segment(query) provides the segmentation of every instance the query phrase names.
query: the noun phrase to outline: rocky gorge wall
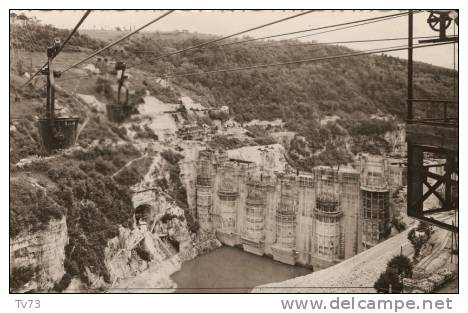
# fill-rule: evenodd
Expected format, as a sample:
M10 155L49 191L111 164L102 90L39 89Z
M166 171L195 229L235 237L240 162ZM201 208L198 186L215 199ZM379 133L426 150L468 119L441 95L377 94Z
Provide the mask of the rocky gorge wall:
M10 239L10 276L14 271L30 269L34 272L32 279L23 287L27 290L36 289L50 289L61 279L65 272L64 268L65 252L64 248L68 243L68 237L66 221L65 217L59 220L51 220L43 230L32 232L26 231L15 237Z

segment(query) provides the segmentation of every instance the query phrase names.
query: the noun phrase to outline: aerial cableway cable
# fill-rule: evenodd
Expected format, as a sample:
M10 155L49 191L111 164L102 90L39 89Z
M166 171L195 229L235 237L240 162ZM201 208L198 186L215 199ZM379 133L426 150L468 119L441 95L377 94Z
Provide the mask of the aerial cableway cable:
M194 46L167 54L159 56L152 60L147 61L148 63L152 63L163 58L188 51L197 50L201 50L213 48L217 48L226 46L231 45L240 44L264 39L271 38L309 31L322 29L331 28L339 26L348 25L347 26L307 35L296 37L298 38L321 34L360 26L383 21L397 18L402 17L408 15L408 11L394 14L381 16L372 18L357 20L349 22L331 25L315 28L287 33L280 34L263 37L254 38L222 44L216 45L209 45L215 42L219 41L241 34L245 33L252 30L248 30L235 34L224 37L198 45ZM131 67L138 65L145 62L139 62L139 63L131 65ZM254 29L258 29L260 27L266 27L263 25ZM419 11L418 13L423 11Z
M80 26L91 12L91 10L87 10L85 14L84 14L82 18L72 31L67 37L59 48L56 54L57 55L62 51L64 47L69 41L78 29Z
M166 16L174 12L176 10L171 10L167 12L156 18L145 24L139 28L131 32L119 39L98 50L90 55L79 61L69 66L60 72L62 73L62 74L75 67L83 63L97 55L110 48L117 44L133 35L139 31L143 29L160 20Z
M200 44L183 49L173 52L159 56L152 60L147 61L143 61L139 63L131 65L130 68L140 64L148 62L148 63L152 63L164 58L174 55L201 48L208 45L230 38L256 30L269 26L279 23L311 13L316 10L310 10L291 16L258 26L226 36L208 41Z
M32 51L41 51L40 46L41 45L37 42L37 38L33 35L32 34L32 30L31 28L28 20L24 20L23 22L24 30L24 36L28 38L24 38L26 39L29 40L29 44L32 49Z
M353 23L364 22L364 23L338 28L297 37L289 38L283 40L290 40L322 34L351 28L384 21L402 17L408 14L406 11L405 13L401 13L383 16L372 18L371 22L369 19L354 21L348 23ZM248 41L248 42L260 40L267 37L262 37L260 38L254 38L243 41L237 41L229 43L209 46L203 47L198 47L197 50L202 50L210 48L218 48L230 45L234 45L243 43ZM257 48L266 47L281 46L285 45L280 42L276 45L257 45L251 47ZM132 50L132 51L144 53L154 53L157 51L149 50ZM308 30L297 31L292 33L294 33L311 31L315 29L306 29ZM285 35L285 34L276 35L268 36L268 38L272 38ZM325 26L325 28L335 27L343 24L338 24L336 25ZM298 45L315 44L305 42L303 43L296 43ZM435 36L426 36L424 37L414 37L417 38L431 38ZM216 40L222 40L235 35L230 36L218 39ZM211 43L208 42L201 45L207 45ZM189 50L195 49L195 47L190 47ZM182 52L188 51L187 49ZM415 12L416 14L421 12ZM340 41L335 43L341 43ZM296 44L290 44L291 46ZM135 64L134 66L139 64Z
M282 66L296 64L313 62L318 61L325 61L343 58L359 56L380 53L399 51L408 49L407 45L399 46L368 50L353 53L322 57L299 60L296 60L278 63L262 64L244 67L232 68L198 72L177 74L171 75L163 75L159 77L164 79L168 78L183 77L199 75L219 73L231 72L261 68L277 66ZM429 44L424 44L413 46L412 50L413 49L429 47L451 44L451 42L441 42L443 43Z
M55 57L60 53L71 38L76 32L81 25L91 12L91 10L87 10L80 20L73 29L65 40L58 49L58 51L55 55L54 57ZM29 80L24 84L20 87L22 88L30 83L48 64L48 60L43 66L39 68L39 69L35 74L31 76Z
M249 42L279 37L307 32L337 27L342 26L348 26L336 29L329 30L323 33L355 27L373 23L380 22L386 20L402 17L408 15L408 11L399 13L370 18L358 20L342 23L324 26L302 30L291 32L261 37L253 38L216 45L214 47L228 46L233 45ZM315 33L302 36L295 38L300 38L313 35L322 34L320 33ZM355 25L358 23L362 23L363 24ZM206 48L212 48L210 46Z
M189 51L196 50L200 50L208 48L212 48L221 47L225 45L210 45L216 42L249 32L288 20L294 18L307 14L311 13L315 10L310 10L305 12L265 24L239 32L203 43L190 47L166 54L158 56L157 58L147 61L142 61L138 63L127 66L127 68L134 67L143 63L152 63L164 58ZM345 25L360 23L363 24L359 24L327 31L327 32L359 26L371 23L395 18L407 15L407 11L402 13L399 13L366 19L354 21L321 27L313 29L321 29L328 28ZM61 72L63 73L67 71L71 68L80 64L84 62L90 58L95 55L93 55L84 60L79 62L79 64L75 64L64 70ZM232 43L227 43L227 45L232 44L236 44L241 43L246 41L237 41ZM250 41L259 40L266 37L261 38L256 38L247 40ZM269 38L279 36L284 36L285 34L278 35L268 36ZM312 31L312 28L307 30L299 31L300 32ZM297 31L292 33L298 33Z
M375 42L394 41L399 41L408 40L408 37L395 37L391 38L380 38L372 39L350 40L339 41L327 42L303 42L288 44L262 45L257 45L248 47L251 48L261 48L280 47L287 46L285 47L306 46L316 46L327 45L342 44L365 43ZM413 37L413 39L429 39L436 38L436 36L421 36L417 37ZM237 47L240 48L242 47Z
M329 30L322 31L290 38L282 39L285 40L290 41L302 38L317 36L318 35L337 31L349 29L366 25L375 23L382 22L404 16L403 14L399 16L395 16L388 18L383 18L379 20L375 20L358 24L341 27ZM252 45L251 47L257 48L268 47L272 47L285 45L280 42L274 43L276 44L267 43L260 45ZM285 44L290 46L299 45L314 45L314 42L300 42L293 44ZM427 36L422 36L413 38L419 38L421 39ZM428 36L427 38L432 38L436 36ZM223 45L219 45L219 47L224 49ZM241 42L235 42L238 43L243 43ZM236 49L237 47L232 48ZM417 12L415 13L421 13ZM341 42L336 42L339 43Z
M316 58L305 59L301 60L296 60L279 63L263 64L237 68L223 69L208 71L189 73L176 74L158 76L155 78L170 78L190 76L208 74L237 71L274 66L291 65L289 64L306 63L316 61L327 60L364 55L379 53L398 51L409 49L407 45L399 45L401 46L396 46L384 48L377 48L346 54ZM420 45L412 46L415 48L419 48L435 46L449 44L449 42L445 43ZM61 80L77 79L84 78L93 76L92 74L83 75L68 77Z
M368 21L359 24L355 24L337 28L335 29L322 31L304 35L289 38L286 40L292 40L304 38L311 37L318 35L332 32L342 30L349 29L366 25L383 22L385 21L394 19L408 15L408 12L404 13L400 13L403 15L391 16L382 16L381 19ZM413 12L414 15L420 13L424 12L423 11Z
M342 44L365 43L373 42L392 41L408 40L408 37L395 37L393 38L383 38L371 39L351 40L345 41L323 42L307 42L290 44L276 45L261 45L253 46L253 48L265 48L269 47L290 46L318 46L323 45ZM417 37L413 37L413 39L421 39L436 38L436 36L421 36Z
M334 44L359 43L379 42L386 41L393 41L408 40L408 37L393 37L391 38L382 38L370 39L352 40L344 41L322 42L305 42L290 44L280 43L273 45L261 45L249 46L249 48L266 48L273 47L306 46L313 46L330 45ZM438 36L422 36L418 37L413 37L413 39L424 39L435 38ZM156 51L144 50L132 50L141 53L153 53ZM242 48L241 46L237 48Z

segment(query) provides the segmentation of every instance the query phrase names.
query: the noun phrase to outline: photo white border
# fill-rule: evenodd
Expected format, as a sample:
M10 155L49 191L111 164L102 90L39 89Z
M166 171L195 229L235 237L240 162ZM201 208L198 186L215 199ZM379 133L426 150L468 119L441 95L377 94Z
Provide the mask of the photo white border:
M3 253L0 259L1 275L1 304L2 312L21 312L15 306L15 299L41 299L41 308L37 310L31 309L25 311L72 313L95 312L100 310L111 312L212 312L220 313L281 312L280 299L333 299L340 295L336 294L316 295L282 295L268 294L264 295L182 294L153 294L149 295L135 294L124 295L116 294L44 294L27 294L21 295L9 294L9 281L7 275L9 264L7 253L9 249L8 206L9 195L8 190L9 178L8 157L9 136L7 132L8 119L9 87L9 60L8 56L9 26L7 19L7 9L43 9L66 8L73 9L101 8L140 9L180 9L184 8L199 9L213 8L220 9L272 9L276 8L327 9L392 9L431 8L460 9L462 20L468 6L468 1L404 1L400 0L386 1L325 1L319 2L290 0L286 1L252 1L240 0L227 2L215 1L186 1L174 0L166 2L154 2L137 0L129 1L100 2L84 0L78 2L52 1L9 1L0 1L3 25L0 29L2 48L1 68L3 73L0 84L4 100L0 108L0 116L4 130L0 134L0 147L6 151L0 155L2 167L0 172L2 179L0 189L3 210L1 210L2 235L0 240ZM419 299L423 298L444 299L448 296L453 300L454 312L468 312L467 276L465 267L460 266L460 295L426 295L422 294L374 295L355 295L356 297L366 299ZM467 215L464 205L467 201L468 189L464 179L467 146L466 141L468 137L463 136L468 129L467 125L462 122L460 126L460 169L462 178L460 184L460 224L463 225ZM460 227L460 259L468 260L465 239L468 228ZM460 120L468 116L465 107L468 103L466 93L463 88L460 88ZM466 86L467 68L463 59L460 63L460 86ZM460 40L460 49L462 52L467 40L461 35ZM336 310L323 310L323 312L336 312ZM463 21L460 28L463 35ZM349 297L352 295L344 295L340 297ZM462 56L468 54L461 52Z

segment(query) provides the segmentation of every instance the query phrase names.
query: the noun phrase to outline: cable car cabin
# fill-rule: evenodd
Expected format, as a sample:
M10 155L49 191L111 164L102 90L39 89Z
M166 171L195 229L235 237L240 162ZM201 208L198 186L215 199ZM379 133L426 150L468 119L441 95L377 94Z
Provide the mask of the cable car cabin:
M453 95L449 95L444 99L419 99L413 96L413 17L411 11L409 15L408 58L408 91L406 137L408 152L408 174L407 215L420 220L454 232L458 232L458 155L458 123L459 118L458 105L458 93L455 85ZM446 12L432 11L428 20L429 26L441 33L439 40L445 42L451 40L455 46L459 36L446 37L446 29L439 29L450 25L450 18L455 18L455 14ZM457 74L456 68L454 68L454 83L456 82ZM437 24L439 28L433 28L433 24Z
M39 118L37 122L38 129L41 140L41 147L48 154L57 152L59 150L66 149L74 145L76 141L78 130L78 124L80 120L78 117L60 117L56 116L55 101L55 86L54 79L61 75L57 72L53 71L52 61L60 49L61 44L60 40L56 39L53 45L47 48L48 63L41 71L42 74L47 76L47 91L46 112L46 116Z
M71 147L75 144L77 136L78 126L80 119L76 117L55 117L52 124L50 118L44 117L46 118L38 118L38 127L41 140L41 144L43 149L47 152L53 152Z
M120 123L124 122L131 114L133 107L128 105L108 104L106 106L107 116L109 120L113 122Z
M126 86L125 82L128 77L125 73L126 65L124 62L116 62L115 69L117 73L118 80L117 95L117 100L115 104L107 104L106 108L108 119L113 122L120 123L124 122L128 118L129 118L133 111L133 106L129 104L129 91L128 86Z

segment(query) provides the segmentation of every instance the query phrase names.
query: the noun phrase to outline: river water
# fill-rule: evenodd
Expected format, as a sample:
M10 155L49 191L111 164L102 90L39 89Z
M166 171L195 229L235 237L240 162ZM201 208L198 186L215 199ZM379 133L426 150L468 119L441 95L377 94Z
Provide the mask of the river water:
M311 273L311 270L302 267L289 265L278 262L268 257L262 257L245 252L238 248L224 246L204 255L200 256L183 264L181 270L173 274L171 278L178 286L177 292L209 293L218 292L248 292L256 286L269 283L282 281Z

